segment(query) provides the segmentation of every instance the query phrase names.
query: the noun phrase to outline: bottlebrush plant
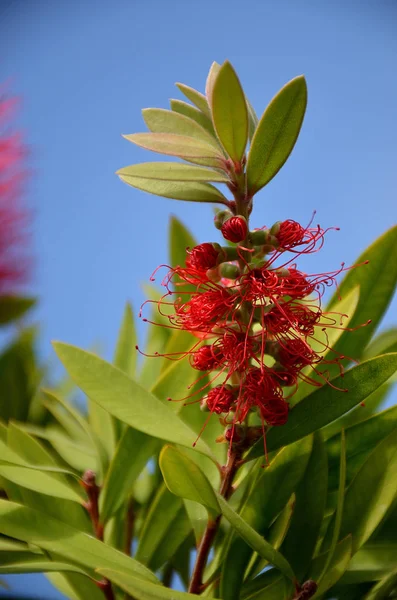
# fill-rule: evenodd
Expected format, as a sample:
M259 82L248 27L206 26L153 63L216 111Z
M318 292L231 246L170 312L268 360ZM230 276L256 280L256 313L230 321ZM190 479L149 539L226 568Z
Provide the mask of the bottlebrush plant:
M2 425L0 473L4 499L0 500L0 573L43 572L68 599L187 600L198 596L228 600L380 599L397 597L397 406L380 410L392 388L397 367L397 329L375 333L391 299L397 280L397 228L390 229L350 266L337 266L334 272L306 274L299 265L301 256L320 251L328 232L313 220L302 225L291 219L269 224L249 222L256 194L279 172L293 149L303 121L307 97L305 78L299 76L285 85L258 120L229 61L210 68L205 95L185 85L176 84L190 102L171 100L171 110L145 109L142 114L150 132L125 136L128 140L148 150L179 158L185 162L149 162L122 168L117 175L134 188L170 199L221 204L214 216L216 239L195 241L183 224L173 217L170 232L170 265L157 268L150 280L159 282L139 312L149 329L146 345L137 344L132 308L127 304L112 365L86 350L55 341L54 347L71 380L39 394L54 418L44 427L11 421ZM83 414L73 402L77 387L87 396L88 415ZM326 306L323 295L329 285L336 290Z

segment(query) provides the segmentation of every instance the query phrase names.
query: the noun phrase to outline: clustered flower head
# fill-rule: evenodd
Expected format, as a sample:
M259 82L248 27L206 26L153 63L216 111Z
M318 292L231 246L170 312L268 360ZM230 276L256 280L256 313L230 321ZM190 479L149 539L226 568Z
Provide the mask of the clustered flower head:
M10 130L10 119L17 103L14 98L4 97L0 87L0 295L13 293L18 286L26 280L27 272L27 262L25 256L22 256L25 246L25 239L26 211L20 207L20 201L26 176L23 166L26 151L19 134Z
M215 224L227 240L235 242L235 246L221 246L215 243L204 243L187 250L185 265L169 268L162 282L167 291L157 304L159 311L168 318L168 327L192 333L196 342L188 352L174 354L168 358L189 357L191 367L201 373L196 382L207 381L199 389L199 399L189 395L184 401L200 401L202 408L220 416L227 427L224 439L232 443L241 440L243 425L247 427L252 413L260 417L263 432L269 426L284 425L288 419L289 401L296 391L300 379L315 386L330 383L328 370L331 363L337 364L342 374L344 357L329 347L326 329L343 329L343 315L333 312L325 312L320 305L325 288L335 283L336 276L345 269L344 265L337 271L323 274L309 275L299 270L296 260L299 255L315 252L322 247L326 231L319 227L305 227L292 220L278 222L269 229L263 228L249 232L246 218L224 211L215 217ZM195 291L186 291L186 284L194 285Z

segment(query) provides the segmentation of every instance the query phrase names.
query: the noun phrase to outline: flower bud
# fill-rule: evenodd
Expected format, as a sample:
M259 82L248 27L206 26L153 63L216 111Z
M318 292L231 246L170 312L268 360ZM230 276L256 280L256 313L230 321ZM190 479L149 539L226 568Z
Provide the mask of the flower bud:
M236 216L230 218L222 224L221 231L224 238L231 242L237 243L243 241L247 236L248 232L248 228L247 223L245 218L241 216Z
M232 217L233 215L231 211L227 210L225 210L217 212L214 218L214 224L216 228L220 230L225 221Z
M209 371L215 368L218 363L218 359L214 351L213 347L208 345L204 345L197 350L193 355L191 361L192 367L200 371Z
M234 394L232 388L229 386L219 385L212 389L202 401L201 406L202 410L208 410L217 414L225 413L229 412L234 401Z
M264 245L268 243L269 235L269 230L267 229L256 229L258 230L251 231L250 234L250 239L253 245L255 246L259 246Z
M227 427L224 433L224 437L226 441L234 443L239 443L243 440L245 436L243 427L237 425L233 425L235 426Z
M222 278L229 279L236 279L240 274L240 270L238 266L234 264L230 263L222 263L219 269L220 274Z
M218 259L221 252L221 247L217 244L207 243L203 243L188 251L188 256L186 260L187 265L201 271L206 271L213 268L217 265Z
M284 249L292 248L302 243L305 235L305 229L297 222L293 220L287 220L282 222L277 223L278 227L276 231L271 230L271 232L277 239L280 247Z

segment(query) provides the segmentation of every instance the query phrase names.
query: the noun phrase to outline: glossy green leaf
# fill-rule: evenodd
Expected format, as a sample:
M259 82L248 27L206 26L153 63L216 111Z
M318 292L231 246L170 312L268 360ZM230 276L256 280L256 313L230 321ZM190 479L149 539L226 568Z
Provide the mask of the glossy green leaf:
M216 79L221 68L221 65L215 61L211 65L207 78L206 83L205 90L207 101L211 106L213 90L214 83Z
M317 591L314 597L316 600L321 598L323 594L337 583L348 567L352 554L352 543L351 536L347 536L337 544L333 557L325 575L321 581ZM324 567L328 560L328 553L320 555L314 559L310 576L310 578L317 582L324 570Z
M321 435L318 431L314 436L312 450L305 473L296 491L296 499L291 523L285 540L280 551L293 567L297 580L302 581L309 567L319 535L322 521L324 515L325 505L328 488L328 473L326 449Z
M187 85L179 83L176 83L176 85L181 92L198 108L205 114L209 117L211 117L210 111L206 97L201 93Z
M255 111L253 107L249 101L247 97L246 99L247 107L248 111L249 133L249 140L252 140L259 122L258 118Z
M0 565L0 573L9 574L36 573L42 573L54 571L55 572L74 572L86 575L84 571L74 565L55 561L45 560L44 557L40 558L35 557L34 560L26 562L12 562L5 565Z
M152 584L148 582L144 582L130 575L125 574L118 571L106 569L98 569L98 573L102 575L119 586L119 587L132 596L137 600L197 600L197 595L187 593L174 590L158 585Z
M156 577L147 569L137 561L103 543L96 539L40 512L9 501L0 500L0 531L6 535L32 543L63 558L88 568L93 569L101 567L106 568L117 568L133 573L138 577L151 581L157 581Z
M390 573L385 576L379 583L374 586L370 592L366 595L364 600L383 600L386 598L392 598L391 593L396 591L397 587L397 568Z
M222 203L226 204L227 200L220 190L208 183L196 182L185 182L165 181L149 179L125 177L123 174L119 176L125 183L143 191L156 195L172 199L179 200L197 202Z
M363 356L365 359L380 355L385 353L396 352L397 350L397 327L392 327L380 332L375 338L373 338L365 350Z
M213 84L210 102L211 106L214 126L218 136L225 150L232 160L239 163L243 157L248 138L248 112L244 93L240 82L231 64L226 60L219 70Z
M345 433L346 437L347 475L346 479L349 482L364 462L375 446L385 437L393 431L397 429L397 406L394 406L365 420L347 429ZM339 460L340 450L340 435L337 434L326 441L327 449L329 460L330 470L334 469ZM331 478L331 490L335 487Z
M182 163L151 162L138 164L125 167L116 172L125 182L130 178L136 178L153 180L185 182L228 182L229 180L226 174L210 169L204 167L189 165Z
M194 543L194 539L192 535L192 526L183 505L182 504L179 510L173 520L169 524L167 535L160 540L157 546L156 551L149 564L150 568L155 571L162 567L166 568L170 565L178 551L182 548L185 543L190 545L189 552Z
M307 99L307 89L305 79L302 75L288 82L272 100L266 109L258 125L252 140L247 163L247 182L249 194L253 194L263 187L274 177L284 164L292 151L300 131L306 109Z
M70 600L103 600L104 596L102 590L99 589L92 579L78 573L62 572L47 572L45 575L48 580L63 594Z
M396 497L397 491L397 434L395 430L376 446L354 478L346 492L340 535L343 537L352 534L353 552L357 551L368 539L383 518ZM326 537L325 544L329 541L329 536Z
M284 448L276 454L265 469L256 469L257 474L250 488L240 513L241 518L260 535L264 535L266 531L272 522L285 506L296 489L306 469L312 448L312 437L307 437L292 445ZM223 562L223 567L221 581L221 596L223 600L234 600L242 585L244 578L253 550L246 544L242 544L240 539L232 539Z
M137 133L123 136L129 141L145 149L164 154L184 158L201 158L222 159L221 151L217 149L209 143L187 136L168 133Z
M328 424L364 400L397 370L397 352L380 356L364 362L349 370L341 377L337 377L332 380L332 386L326 385L317 389L311 394L305 398L291 410L288 421L285 425L272 428L267 435L268 450L273 450L297 440ZM249 453L248 458L252 459L263 454L263 444L260 440Z
M346 584L350 585L363 582L379 581L385 577L396 565L397 547L397 543L370 543L364 545L353 557L349 564L348 568L340 581L341 585Z
M106 523L111 516L120 508L127 499L132 489L133 484L158 446L158 440L147 436L141 432L135 429L127 428L123 434L119 442L114 456L107 473L100 498L100 511L101 521Z
M154 133L163 133L176 134L189 137L203 141L211 145L219 152L220 148L217 140L195 121L188 117L179 113L170 110L149 108L142 111L144 120L150 131Z
M223 515L229 522L235 531L243 538L246 543L262 557L293 581L295 575L290 565L283 555L273 547L260 535L241 517L234 511L226 500L222 496L217 495L219 504Z
M183 101L175 99L171 99L170 102L171 109L175 112L183 115L190 118L196 122L213 136L215 137L215 133L212 122L209 117L202 112L197 108Z
M205 506L213 519L220 511L219 505L214 491L207 478L201 470L196 464L180 451L171 446L166 446L161 450L159 461L164 480L169 490L174 494L183 498L187 498Z
M34 298L23 297L2 295L0 298L0 325L6 324L11 322L20 318L30 309L35 305L36 301Z
M328 556L322 573L318 581L319 582L326 577L336 551L337 544L339 539L343 514L345 492L346 480L346 442L344 430L343 429L341 434L340 451L339 483L337 503L332 533L331 544L328 552Z
M358 327L356 331L344 333L336 345L336 350L341 351L346 356L356 359L361 358L368 342L379 323L391 300L397 283L397 225L386 232L364 251L354 264L360 265L368 259L369 263L349 270L339 286L338 291L331 299L329 306L332 309L336 302L339 294L343 297L347 292L356 286L360 286L360 298L358 306L353 318L350 323L350 327ZM362 328L358 326L366 323L370 319L371 323Z
M168 441L191 447L194 442L194 433L164 404L118 369L94 355L71 345L58 342L54 342L54 347L61 361L76 384L94 401L123 422L144 433ZM209 455L210 451L200 439L197 444L197 450Z
M241 600L290 600L294 587L289 579L287 579L277 571L271 570L263 573L254 579L245 583L241 592Z

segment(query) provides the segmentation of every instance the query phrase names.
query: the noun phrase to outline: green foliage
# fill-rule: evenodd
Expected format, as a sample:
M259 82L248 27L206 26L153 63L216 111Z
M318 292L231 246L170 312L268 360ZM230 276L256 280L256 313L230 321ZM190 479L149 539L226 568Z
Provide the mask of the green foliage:
M348 600L390 600L397 597L397 406L378 410L395 386L397 366L397 331L394 326L374 336L396 288L396 231L393 227L363 252L357 263L370 262L347 272L330 304L335 326L317 334L312 346L327 360L332 360L334 350L359 362L344 359L346 367L343 377L331 363L327 375L319 376L316 368L305 367L285 424L270 427L251 411L237 442L229 443L232 415L224 419L199 409L203 394L218 384L219 379L191 367L191 350L209 342L182 329L174 330L165 310L156 311L163 292L151 285L144 288L155 308L145 316L163 326L148 325L143 358L138 361L138 338L131 305L125 307L112 364L93 353L59 341L53 346L67 373L59 384L40 364L35 353L35 330L18 327L15 337L0 355L0 575L44 572L51 583L69 599L187 600L200 597L224 600ZM239 202L248 220L253 194L266 185L282 167L294 147L305 113L307 93L304 77L294 78L274 97L259 121L230 62L212 64L207 80L205 95L184 84L176 85L189 102L171 99L171 110L146 108L142 113L149 132L125 137L141 147L180 158L183 162L149 162L119 169L119 178L137 189L173 199L223 204L233 211ZM174 267L185 264L186 250L199 244L178 217L171 217L169 229L169 263ZM34 303L29 299L5 297L0 299L0 323L11 327ZM175 278L171 284L186 299L198 286ZM174 574L180 575L184 590L171 589ZM192 570L192 555L202 564ZM210 271L214 281L218 282L216 266ZM250 233L247 240L248 251L254 246ZM235 310L245 312L244 301ZM236 205L228 200L232 192Z

